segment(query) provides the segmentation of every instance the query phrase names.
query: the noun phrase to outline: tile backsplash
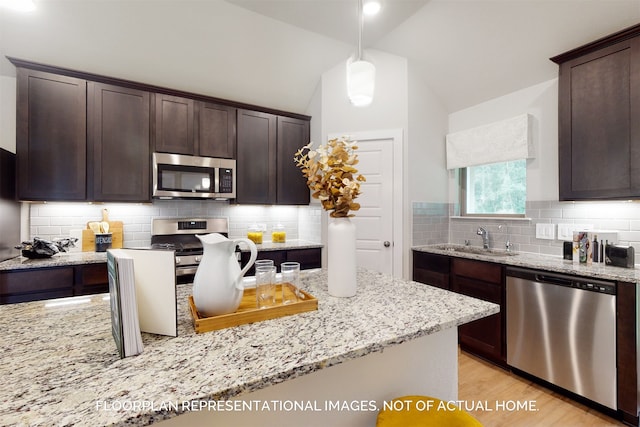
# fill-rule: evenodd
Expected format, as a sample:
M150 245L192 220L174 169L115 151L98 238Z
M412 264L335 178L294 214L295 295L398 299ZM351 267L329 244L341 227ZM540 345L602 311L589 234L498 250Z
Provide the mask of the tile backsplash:
M618 244L634 246L637 250L635 263L640 264L640 203L623 201L590 202L528 201L526 205L526 219L497 219L465 218L457 216L457 206L450 203L436 203L414 202L412 215L413 219L412 237L414 246L437 243L464 244L467 239L472 246L482 246L482 238L475 233L480 225L489 231L490 247L503 249L507 238L513 245L512 250L558 256L562 256L562 241L557 238L558 224L591 224L595 230L609 230L618 232ZM552 224L557 237L551 240L536 238L536 224Z
M255 223L264 224L269 231L275 224L283 224L288 239L302 239L320 243L320 227L321 209L319 205L301 206L260 206L232 205L227 202L190 200L159 200L149 204L122 204L112 203L98 204L76 203L29 203L30 233L31 239L35 236L51 240L56 237L69 236L71 231L86 228L87 222L100 220L102 216L102 209L107 207L110 220L124 221L124 245L128 247L149 246L151 236L151 222L153 218L198 217L229 217L229 235L233 238L244 237L249 226Z

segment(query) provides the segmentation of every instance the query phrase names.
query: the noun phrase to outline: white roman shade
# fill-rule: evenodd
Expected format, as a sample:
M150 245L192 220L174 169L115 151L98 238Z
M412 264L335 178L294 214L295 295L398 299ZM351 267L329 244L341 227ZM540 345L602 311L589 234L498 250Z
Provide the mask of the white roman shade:
M447 169L452 169L494 163L525 159L535 157L531 135L531 117L528 113L513 118L466 130L448 134L446 140Z

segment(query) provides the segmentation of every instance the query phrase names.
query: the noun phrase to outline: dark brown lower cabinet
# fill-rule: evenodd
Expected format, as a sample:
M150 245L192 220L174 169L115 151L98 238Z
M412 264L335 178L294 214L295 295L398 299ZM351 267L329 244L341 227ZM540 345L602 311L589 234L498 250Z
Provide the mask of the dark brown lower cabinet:
M460 347L500 365L506 365L505 336L504 282L503 269L501 265L487 262L455 258L451 262L451 290L462 294L498 304L501 308L501 312L463 325L458 328Z
M450 257L443 255L428 253L417 251L413 251L413 280L418 282L427 284L448 290L450 289L450 282L449 278L450 266Z
M276 250L269 250L259 251L257 259L269 259L274 261L274 265L277 267L284 262L299 262L301 266L301 269L306 269L321 268L321 248L306 248L302 249ZM244 266L248 261L250 257L250 252L241 252L241 265ZM255 274L255 270L253 266L245 274L250 276Z
M75 296L108 292L107 263L98 263L73 266L13 270L0 272L0 304L7 304Z
M108 276L106 263L99 263L97 264L88 264L74 267L74 295L83 295L103 293L109 292Z
M623 420L631 425L638 425L638 362L638 353L636 333L638 317L636 303L638 297L637 292L637 287L635 283L617 282L616 311L617 316L616 323L617 361L617 406Z
M73 267L57 267L55 268L41 268L30 270L21 270L5 272L0 273L0 301L4 304L38 300L73 296L73 288L74 272Z

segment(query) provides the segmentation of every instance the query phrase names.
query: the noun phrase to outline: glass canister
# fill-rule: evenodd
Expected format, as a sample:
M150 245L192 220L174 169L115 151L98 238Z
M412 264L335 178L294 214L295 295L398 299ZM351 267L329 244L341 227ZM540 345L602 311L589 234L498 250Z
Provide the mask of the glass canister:
M284 226L282 224L278 224L273 227L272 232L272 242L275 243L285 243L286 241L286 234Z
M249 226L247 234L247 238L252 241L256 244L262 244L263 242L263 232L261 227L260 227L256 224Z

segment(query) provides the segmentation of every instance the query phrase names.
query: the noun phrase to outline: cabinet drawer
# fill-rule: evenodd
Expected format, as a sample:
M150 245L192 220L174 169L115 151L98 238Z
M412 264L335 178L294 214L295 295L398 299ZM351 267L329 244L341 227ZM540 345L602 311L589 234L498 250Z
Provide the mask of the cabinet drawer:
M452 272L454 275L461 276L493 283L498 284L502 284L502 267L499 265L486 262L463 259L457 258L452 259Z

